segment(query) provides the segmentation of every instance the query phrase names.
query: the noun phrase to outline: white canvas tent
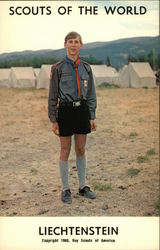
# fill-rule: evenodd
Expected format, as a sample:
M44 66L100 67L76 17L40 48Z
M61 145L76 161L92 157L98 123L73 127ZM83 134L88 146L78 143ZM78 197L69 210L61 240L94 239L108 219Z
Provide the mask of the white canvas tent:
M117 76L118 76L116 69L112 67L108 67L105 65L91 65L92 70L93 74L94 81L96 86L97 86L103 83L116 84L117 80Z
M23 88L35 87L35 77L34 72L32 67L12 67L11 70L9 78L10 87Z
M130 79L129 67L130 66L126 65L119 71L118 79L118 83L117 84L121 87L125 87L123 88L127 87L131 87L131 83L129 77Z
M47 89L49 88L50 80L50 74L52 65L42 65L39 73L37 77L37 86L38 90L40 88L47 88Z
M34 73L37 78L40 71L40 68L34 68L33 71L34 69Z
M125 67L120 71L118 79L118 85L120 85L122 87L134 87L136 88L147 87L151 88L156 86L156 78L148 62L143 63L141 62L132 62L126 67Z
M9 69L0 69L0 87L10 87L9 84L9 75L11 70Z
M138 88L141 87L155 87L156 85L156 78L148 62L147 63L143 63L139 62L140 63L135 62L137 63L130 63L129 65L130 69L130 73L131 77L130 76L131 86L134 87Z

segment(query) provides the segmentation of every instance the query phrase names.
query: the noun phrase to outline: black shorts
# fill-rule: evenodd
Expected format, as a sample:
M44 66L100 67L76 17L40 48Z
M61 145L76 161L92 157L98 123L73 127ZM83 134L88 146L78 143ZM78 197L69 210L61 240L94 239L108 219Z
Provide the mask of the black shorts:
M88 105L85 103L84 103L77 107L73 107L72 105L60 105L58 109L58 117L57 122L58 120L59 130L60 136L71 136L74 134L86 134L91 132L90 121L90 113Z

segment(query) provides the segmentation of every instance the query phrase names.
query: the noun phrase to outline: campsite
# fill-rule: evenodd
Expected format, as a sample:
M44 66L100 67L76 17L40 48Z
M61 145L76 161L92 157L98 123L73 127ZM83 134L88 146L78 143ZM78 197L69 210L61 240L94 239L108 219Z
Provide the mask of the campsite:
M119 88L112 85L107 85L97 86L96 90L98 102L97 111L97 131L89 134L86 148L87 164L87 179L88 183L95 191L97 198L93 201L85 199L77 194L78 188L78 181L74 155L74 139L72 143L72 151L69 159L70 173L69 177L73 199L72 205L63 205L60 199L61 187L58 165L59 153L60 146L58 137L52 134L51 124L48 118L48 87L41 89L36 89L42 84L37 82L37 88L33 87L36 81L30 69L30 80L26 84L26 80L21 78L20 71L18 75L19 81L16 81L13 77L14 88L5 87L1 83L0 94L1 120L0 127L1 131L0 138L1 143L0 148L1 176L0 187L2 191L0 196L1 208L1 216L157 216L159 212L159 185L158 152L158 88L154 82L152 86L148 84L140 88L131 88L127 87ZM13 76L17 75L11 68ZM26 88L22 88L23 82Z
M130 87L136 88L140 88L144 87L148 88L152 88L156 86L156 78L154 73L151 67L148 62L131 62L127 65L126 65L118 71L114 68L110 66L108 67L105 65L91 65L95 87L104 84L115 85L119 87L131 88ZM47 89L49 88L50 78L50 74L52 65L41 65L41 68L23 67L11 67L11 69L0 69L0 87L28 88Z

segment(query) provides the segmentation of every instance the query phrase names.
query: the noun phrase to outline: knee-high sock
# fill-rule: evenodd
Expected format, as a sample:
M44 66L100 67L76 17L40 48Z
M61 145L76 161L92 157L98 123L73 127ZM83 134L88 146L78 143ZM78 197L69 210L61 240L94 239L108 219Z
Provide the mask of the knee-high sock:
M86 176L86 160L85 156L77 156L76 159L76 164L78 172L79 184L79 188L81 189L85 186Z
M65 161L59 160L59 165L60 173L62 184L62 189L65 190L69 189L68 176L68 161Z

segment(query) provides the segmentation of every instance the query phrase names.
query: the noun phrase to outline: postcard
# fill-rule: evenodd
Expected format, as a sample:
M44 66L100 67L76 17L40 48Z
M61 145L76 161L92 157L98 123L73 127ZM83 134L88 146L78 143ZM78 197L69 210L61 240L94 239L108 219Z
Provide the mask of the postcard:
M159 189L158 106L160 74L159 35L159 0L147 1L103 1L99 0L95 1L61 1L56 0L44 1L37 0L23 1L0 1L0 142L0 167L1 171L0 188L0 250L80 249L113 250L159 250L159 214L160 204Z

